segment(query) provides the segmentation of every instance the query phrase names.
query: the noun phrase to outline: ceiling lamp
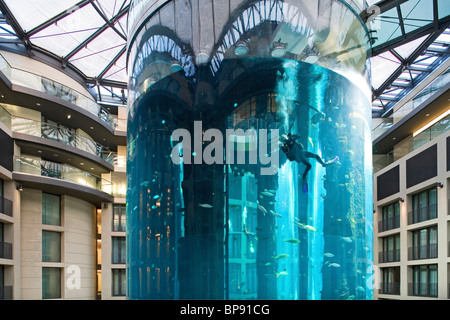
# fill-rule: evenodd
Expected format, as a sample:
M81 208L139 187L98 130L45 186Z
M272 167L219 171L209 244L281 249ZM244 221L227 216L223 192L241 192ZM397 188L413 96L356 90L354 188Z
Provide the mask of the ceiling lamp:
M304 62L310 63L311 64L315 64L319 59L319 54L315 51L313 49L309 49L308 51L307 49L305 60L304 58Z
M273 43L273 48L271 53L272 57L277 58L282 58L286 53L286 51L287 43L281 43L281 37L278 41Z
M235 48L234 52L236 56L244 56L248 54L249 50L247 43L245 41L239 40L236 45Z

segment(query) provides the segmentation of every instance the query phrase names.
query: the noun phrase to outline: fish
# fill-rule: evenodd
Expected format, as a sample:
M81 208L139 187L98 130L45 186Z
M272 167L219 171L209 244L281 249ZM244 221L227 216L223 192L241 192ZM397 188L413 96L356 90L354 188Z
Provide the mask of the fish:
M331 263L327 265L330 267L336 267L337 268L341 266L340 264L336 263Z
M277 279L278 278L281 276L287 276L288 274L289 273L285 271L281 271L281 272L273 274L265 274L266 277L273 278Z
M264 191L259 193L262 195L272 197L274 196L274 194L268 191Z
M287 254L280 254L278 255L273 257L273 259L277 260L287 258L290 256Z
M161 197L160 195L156 195L152 198L155 199L157 199Z
M332 258L330 257L334 257L334 254L330 253L324 253L324 256Z
M205 208L213 208L213 206L209 204L204 204L200 203L199 206Z
M150 208L155 209L158 207L156 205L151 205L153 206Z
M355 296L354 295L350 295L347 299L348 300L354 300L355 298Z
M344 240L346 242L351 243L353 240L349 237L341 237L343 241Z
M296 244L302 242L298 239L297 239L291 238L293 239L288 239L284 240L284 242Z
M258 204L258 206L257 206L259 210L263 212L264 215L268 213L267 211L262 205Z
M360 291L364 293L365 291L365 289L361 286L359 286L355 289L358 291Z
M282 215L278 213L273 211L274 210L270 210L270 213L275 216L278 217L282 217Z
M301 223L297 222L293 222L300 227L310 231L316 232L318 231L315 227Z
M147 187L150 183L149 181L145 181L143 182L139 185Z

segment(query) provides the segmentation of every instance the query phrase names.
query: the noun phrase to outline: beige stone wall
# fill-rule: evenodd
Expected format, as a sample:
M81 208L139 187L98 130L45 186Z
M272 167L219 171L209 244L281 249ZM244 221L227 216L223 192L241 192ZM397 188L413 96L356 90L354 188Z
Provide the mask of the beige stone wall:
M42 267L56 267L61 268L61 299L96 299L96 241L95 237L96 231L95 207L88 202L68 196L61 196L61 226L42 225L42 191L33 189L24 189L20 195L21 200L20 225L20 272L21 282L20 299L42 299ZM61 262L42 262L42 230L61 232Z

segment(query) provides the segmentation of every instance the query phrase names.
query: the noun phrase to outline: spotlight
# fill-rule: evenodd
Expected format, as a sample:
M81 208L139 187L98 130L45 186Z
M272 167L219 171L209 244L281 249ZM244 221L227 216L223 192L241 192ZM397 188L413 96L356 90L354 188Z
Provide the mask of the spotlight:
M316 52L312 49L308 49L306 52L306 56L304 60L306 62L311 64L315 64L319 59L319 56L317 52Z
M442 183L438 182L437 184L436 182L436 187L440 189L444 187Z
M170 67L170 71L173 73L175 73L183 69L179 61L175 60L171 63Z
M23 187L20 183L17 187L17 190L21 192L22 190L23 192Z
M249 50L247 43L245 41L239 40L236 45L235 48L234 52L236 56L244 56L248 54Z
M398 198L398 201L402 203L404 203L404 199L402 198Z
M287 43L281 43L281 37L278 41L273 43L273 48L271 53L272 57L277 58L282 58L286 53L286 51Z

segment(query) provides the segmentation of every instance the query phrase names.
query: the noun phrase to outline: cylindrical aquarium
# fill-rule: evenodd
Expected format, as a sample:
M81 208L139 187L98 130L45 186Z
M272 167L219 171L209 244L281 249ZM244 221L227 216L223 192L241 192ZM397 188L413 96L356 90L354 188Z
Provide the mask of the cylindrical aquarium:
M370 71L367 62L370 46L368 32L358 14L365 9L362 1L312 0L212 0L138 1L134 0L130 9L128 58L129 96L127 175L127 298L135 299L372 299L373 286L371 108L368 81Z

